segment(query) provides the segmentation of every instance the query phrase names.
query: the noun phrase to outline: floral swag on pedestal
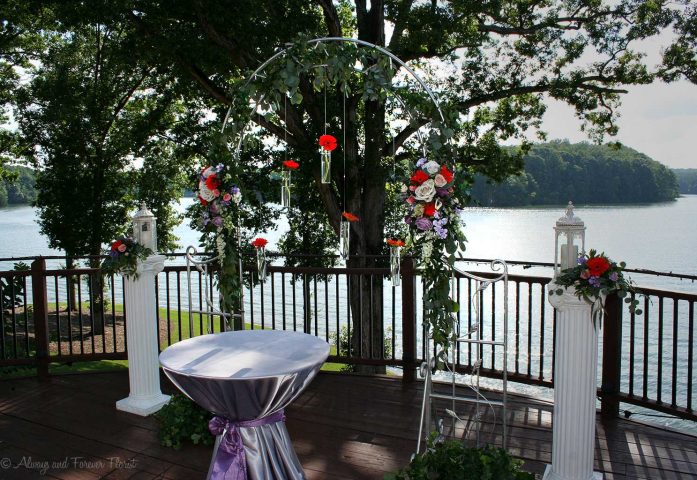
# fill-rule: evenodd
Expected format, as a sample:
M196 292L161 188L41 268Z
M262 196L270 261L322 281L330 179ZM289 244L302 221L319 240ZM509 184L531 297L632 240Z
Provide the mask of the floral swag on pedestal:
M195 193L199 202L192 207L194 219L192 226L202 232L202 240L206 245L208 251L215 251L218 259L218 268L215 272L217 286L220 293L220 309L227 313L237 312L240 308L239 301L240 282L239 275L239 254L237 244L239 240L239 205L241 198L240 188L234 184L232 175L224 165L220 164L214 166L206 166L202 168L198 176L198 188Z
M417 254L424 281L424 293L425 323L436 346L436 353L448 351L449 342L454 334L454 316L460 307L451 297L450 284L457 251L464 250L465 238L461 230L459 218L460 202L455 193L454 182L455 176L454 171L445 164L422 158L417 161L408 185L403 186L404 199L409 206L405 221L409 227L408 247Z
M629 311L637 315L641 315L643 311L638 308L639 301L631 296L635 291L633 282L629 278L624 276L625 262L616 263L611 260L603 253L598 254L596 250L591 249L588 254L580 254L577 260L577 266L563 270L554 281L549 291L549 295L564 295L564 289L555 287L574 287L574 292L577 297L586 301L592 305L592 319L595 325L599 325L605 297L614 292L628 304Z
M121 237L112 243L108 252L107 257L101 264L101 269L104 274L121 274L129 278L138 279L138 274L137 269L139 260L144 260L148 257L153 254L152 250L141 245L129 237Z

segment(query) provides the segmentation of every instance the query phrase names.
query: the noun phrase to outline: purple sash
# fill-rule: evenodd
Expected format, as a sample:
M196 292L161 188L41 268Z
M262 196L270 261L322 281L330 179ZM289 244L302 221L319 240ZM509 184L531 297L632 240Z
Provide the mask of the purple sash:
M223 417L215 416L209 423L209 430L214 436L223 435L214 459L214 463L210 478L212 480L247 480L247 470L245 450L239 428L257 427L278 422L285 421L284 411L280 409L277 413L262 418L248 421L234 422Z

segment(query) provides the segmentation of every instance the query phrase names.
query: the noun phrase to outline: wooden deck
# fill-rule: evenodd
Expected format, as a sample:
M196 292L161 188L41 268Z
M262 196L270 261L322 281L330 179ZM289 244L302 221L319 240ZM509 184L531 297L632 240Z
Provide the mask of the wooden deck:
M58 478L63 479L204 479L211 452L211 447L188 446L178 451L160 446L157 439L157 426L154 420L116 411L113 404L129 392L126 372L57 376L43 382L36 379L0 380L0 479ZM297 453L309 479L381 479L384 474L406 464L415 446L421 395L421 383L405 387L397 379L322 373L287 411L287 425ZM618 419L606 424L599 422L596 449L596 467L605 473L605 480L634 479L697 479L697 438ZM527 469L540 474L551 457L551 404L523 397L512 397L510 417L512 421L510 451L525 460ZM174 391L163 379L164 391Z

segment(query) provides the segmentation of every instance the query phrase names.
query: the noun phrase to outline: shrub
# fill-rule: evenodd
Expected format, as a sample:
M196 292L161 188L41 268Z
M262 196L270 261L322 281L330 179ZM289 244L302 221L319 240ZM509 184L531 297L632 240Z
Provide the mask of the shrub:
M173 394L169 402L159 411L154 416L160 425L159 438L162 445L180 450L184 442L190 441L194 444L213 445L215 438L208 430L208 423L213 415L202 408L182 394Z
M433 437L429 440L426 452L416 455L408 466L396 473L385 475L384 480L447 480L451 479L470 480L534 480L535 476L520 469L522 462L512 457L503 449L491 446L487 446L483 448L466 448L462 442L455 440L451 440L440 443L434 443Z

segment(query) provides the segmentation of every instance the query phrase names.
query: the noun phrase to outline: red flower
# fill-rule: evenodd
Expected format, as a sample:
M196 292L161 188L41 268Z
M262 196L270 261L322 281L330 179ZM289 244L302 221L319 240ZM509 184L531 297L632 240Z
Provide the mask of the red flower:
M449 183L453 181L454 176L453 172L449 171L447 167L444 165L441 166L440 174L443 176L447 183Z
M425 172L422 170L417 170L411 177L410 179L412 182L420 185L424 182L429 179L429 175Z
M298 163L293 160L287 160L283 162L283 166L289 169L294 170L298 168L299 167L299 163Z
M210 190L216 190L220 184L221 183L219 178L215 174L211 174L206 178L205 183L206 187Z
M116 240L118 241L113 242L111 246L111 251L116 251L121 244L122 246L123 242L120 240Z
M208 204L208 201L207 201L202 197L199 194L198 198L199 198L201 204L205 206Z
M586 264L591 275L592 276L600 277L604 273L610 268L610 264L605 258L601 257L594 257L589 259Z
M254 246L254 247L258 249L266 246L268 242L266 239L259 237L250 243Z
M326 151L333 151L337 146L337 141L334 136L325 134L319 137L319 145Z
M403 247L405 244L405 242L400 239L387 239L386 243L390 246Z
M424 205L424 215L431 217L435 214L436 211L435 202L430 202Z
M342 215L346 220L352 222L356 222L360 220L359 217L351 213L347 212L343 212Z

